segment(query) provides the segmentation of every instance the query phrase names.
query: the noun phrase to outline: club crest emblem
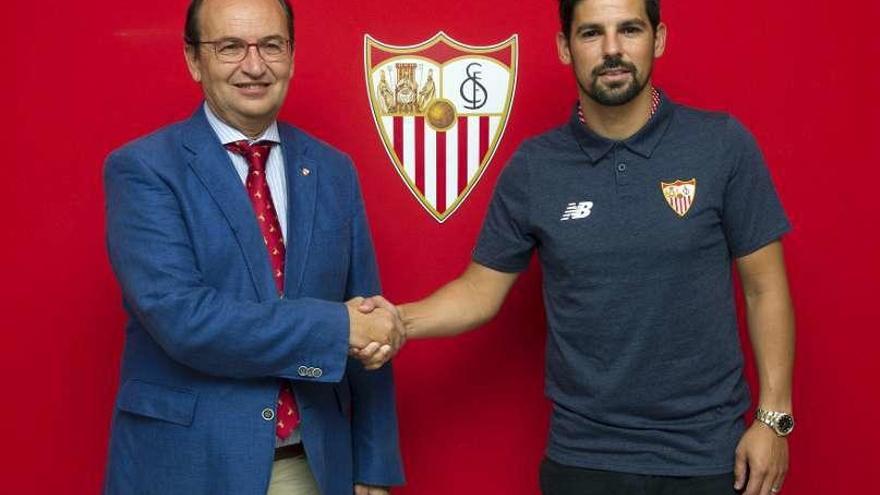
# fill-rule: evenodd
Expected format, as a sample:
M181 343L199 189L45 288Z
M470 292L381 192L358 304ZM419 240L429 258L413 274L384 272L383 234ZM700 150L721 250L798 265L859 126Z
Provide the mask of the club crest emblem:
M661 182L661 187L663 195L669 207L679 215L679 217L684 217L690 209L695 199L696 189L696 178L685 181L677 180L672 183Z
M471 46L456 41L440 32L428 40L412 46L394 46L383 43L366 34L365 39L365 77L373 116L383 144L396 170L405 184L428 213L441 223L448 219L461 205L476 185L491 161L504 133L514 97L517 77L518 39L516 34L504 42L489 46Z

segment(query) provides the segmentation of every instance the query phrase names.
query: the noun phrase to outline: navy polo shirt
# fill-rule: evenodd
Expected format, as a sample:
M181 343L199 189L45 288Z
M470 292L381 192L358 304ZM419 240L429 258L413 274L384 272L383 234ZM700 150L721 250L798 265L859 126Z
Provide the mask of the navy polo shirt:
M744 430L743 415L750 404L738 334L732 278L732 262L780 238L790 228L759 149L750 133L732 117L677 105L662 94L659 110L637 134L622 142L600 137L579 123L575 111L569 124L524 142L501 174L473 256L476 263L504 272L525 271L535 249L543 271L543 293L547 317L546 393L553 404L547 456L558 463L580 467L652 475L693 476L727 473L733 470L735 448Z

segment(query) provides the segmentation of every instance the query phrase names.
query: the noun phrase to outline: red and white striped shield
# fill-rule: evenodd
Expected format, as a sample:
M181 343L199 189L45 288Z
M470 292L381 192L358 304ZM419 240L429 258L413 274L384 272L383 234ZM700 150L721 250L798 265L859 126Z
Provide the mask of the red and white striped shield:
M395 46L382 43L369 35L365 36L365 75L374 120L387 152L401 178L422 206L439 222L444 222L459 207L474 188L490 162L505 130L516 88L518 43L516 34L504 42L489 46L470 46L456 41L441 32L428 40L412 46Z
M696 189L696 178L685 181L679 179L672 183L661 182L661 189L669 207L681 217L684 217L690 209L695 199Z

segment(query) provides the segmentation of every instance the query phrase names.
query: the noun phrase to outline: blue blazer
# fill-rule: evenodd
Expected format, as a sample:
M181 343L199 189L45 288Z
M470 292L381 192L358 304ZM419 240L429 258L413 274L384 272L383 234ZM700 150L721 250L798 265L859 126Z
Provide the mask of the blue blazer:
M309 464L323 495L352 495L354 482L376 485L395 485L403 483L391 366L370 373L348 356L349 320L343 300L380 293L377 267L356 174L349 157L293 127L279 123L289 200L285 295L280 299L273 281L269 259L247 193L226 152L207 121L201 109L192 118L135 141L110 154L105 165L107 241L111 264L122 289L128 320L119 391L113 416L105 494L266 494L274 455L274 409L280 380L290 380L302 416L301 432Z

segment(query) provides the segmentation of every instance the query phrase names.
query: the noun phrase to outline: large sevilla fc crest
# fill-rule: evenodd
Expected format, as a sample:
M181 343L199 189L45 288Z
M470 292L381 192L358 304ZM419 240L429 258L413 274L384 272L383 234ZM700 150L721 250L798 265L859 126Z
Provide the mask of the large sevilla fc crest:
M458 208L476 185L492 158L502 137L513 101L516 84L518 47L516 35L501 43L489 46L472 46L459 43L441 32L428 40L413 46L392 46L365 35L365 58L366 80L374 119L384 145L398 173L416 198L437 221L442 223Z

